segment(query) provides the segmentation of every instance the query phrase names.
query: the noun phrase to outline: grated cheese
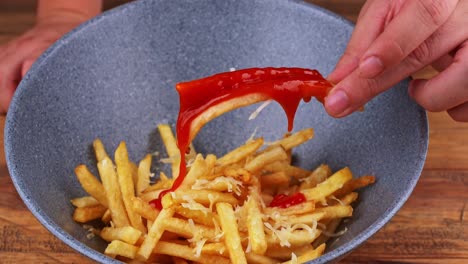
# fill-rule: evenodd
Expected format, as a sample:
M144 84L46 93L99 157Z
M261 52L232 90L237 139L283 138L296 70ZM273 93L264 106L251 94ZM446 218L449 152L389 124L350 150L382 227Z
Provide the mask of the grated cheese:
M182 208L183 207L192 210L196 210L201 211L206 215L212 211L208 208L197 202L191 197L188 195L183 195L181 199L187 202L181 203Z
M298 260L297 257L293 251L291 254L291 264L298 264Z
M257 117L261 111L269 105L272 101L273 100L268 100L263 103L253 112L252 113L249 117L248 120L252 120L256 118L257 118Z
M227 192L233 192L237 195L241 195L241 188L243 184L242 182L234 179L235 178L229 177L221 176L214 179L215 180L197 179L191 188L194 190L210 189L214 189L217 186L225 183L228 189Z

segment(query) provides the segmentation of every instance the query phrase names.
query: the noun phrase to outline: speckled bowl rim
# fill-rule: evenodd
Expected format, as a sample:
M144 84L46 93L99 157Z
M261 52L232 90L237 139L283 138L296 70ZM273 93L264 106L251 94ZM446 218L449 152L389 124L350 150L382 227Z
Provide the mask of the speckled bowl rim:
M14 185L21 198L32 213L40 222L44 226L53 234L64 242L69 246L82 254L96 261L103 263L121 263L120 261L112 259L80 242L58 226L45 214L40 209L37 203L30 198L30 194L18 175L15 164L13 162L14 158L11 150L12 134L16 117L16 112L21 111L18 107L20 103L19 99L23 93L27 92L30 76L34 76L43 63L58 49L67 44L77 33L86 28L95 25L101 20L114 16L136 7L144 2L152 0L141 0L125 4L108 11L84 23L64 36L55 43L44 53L39 58L34 64L21 82L11 102L7 116L4 134L5 136L5 150L7 165ZM424 110L419 109L422 123L420 129L423 138L418 141L423 141L423 146L419 146L419 156L417 168L409 182L409 187L395 204L366 229L345 244L325 254L320 258L309 263L326 263L341 259L362 244L389 222L392 217L397 213L409 197L417 183L421 174L427 154L429 133L428 135L428 126L427 115ZM348 26L355 26L352 22L328 10L301 0L286 0L291 4L297 4L302 8L314 10L325 14Z

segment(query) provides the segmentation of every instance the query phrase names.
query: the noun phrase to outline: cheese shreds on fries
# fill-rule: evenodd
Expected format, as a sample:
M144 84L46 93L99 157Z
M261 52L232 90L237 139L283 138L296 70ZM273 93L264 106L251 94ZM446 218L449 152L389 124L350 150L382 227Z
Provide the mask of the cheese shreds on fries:
M315 168L300 168L291 164L291 150L313 138L313 129L305 129L286 136L272 143L266 144L263 138L253 139L219 157L192 153L187 166L187 175L179 189L164 195L161 200L162 210L157 210L151 203L163 191L169 189L179 173L180 157L172 130L169 125L158 125L171 165L172 176L160 172L161 177L154 183L150 183L151 156L147 155L138 163L133 163L129 158L124 141L116 149L114 162L109 158L100 139L93 141L100 180L91 173L85 165L78 165L75 170L78 180L88 195L72 199L71 203L76 207L72 218L80 224L101 218L105 227L92 230L109 244L104 253L125 262L181 263L304 263L320 257L325 251L327 240L345 233L346 228L339 228L342 219L353 216L352 204L358 197L356 190L375 182L375 177L366 175L355 179L350 169L346 167L333 173L328 165L323 164Z

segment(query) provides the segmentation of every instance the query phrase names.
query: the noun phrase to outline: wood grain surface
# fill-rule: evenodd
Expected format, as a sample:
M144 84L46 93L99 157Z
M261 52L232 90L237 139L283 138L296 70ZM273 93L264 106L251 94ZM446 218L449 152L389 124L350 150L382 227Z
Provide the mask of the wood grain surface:
M409 200L394 218L385 227L358 249L344 259L341 263L468 263L468 124L454 122L444 113L429 113L430 139L428 156L421 178ZM36 220L23 203L13 186L5 162L3 136L5 117L0 115L0 263L94 263L57 239ZM34 23L34 1L24 0L22 1L9 1L9 4L0 4L0 44L4 44L22 32ZM355 21L364 0L310 0ZM126 1L106 1L106 6L113 6Z

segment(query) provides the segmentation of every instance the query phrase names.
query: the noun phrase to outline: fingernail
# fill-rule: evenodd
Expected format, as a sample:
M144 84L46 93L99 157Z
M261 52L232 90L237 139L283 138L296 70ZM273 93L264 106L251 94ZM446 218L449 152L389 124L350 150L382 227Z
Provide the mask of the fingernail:
M348 109L350 105L349 103L349 99L347 95L344 91L340 90L336 90L326 97L325 106L327 110L328 113L333 116L340 116L344 111Z
M371 56L362 61L359 65L359 68L360 76L364 78L374 78L384 70L384 66L382 62L379 58L375 56Z

